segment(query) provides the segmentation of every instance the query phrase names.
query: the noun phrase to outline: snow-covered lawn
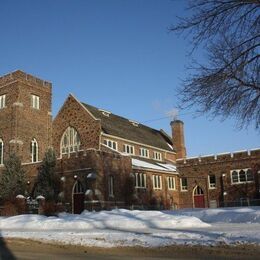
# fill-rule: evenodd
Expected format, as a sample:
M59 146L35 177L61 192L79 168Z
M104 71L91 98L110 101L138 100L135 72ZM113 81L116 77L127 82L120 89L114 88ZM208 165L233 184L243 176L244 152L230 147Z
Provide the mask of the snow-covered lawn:
M22 215L11 217L0 217L0 235L4 237L29 238L49 242L56 241L54 242L92 246L108 247L117 246L141 246L152 247L176 244L204 245L249 243L260 244L260 207L253 207L249 208L230 208L185 210L173 211L140 211L136 210L132 211L121 209L111 211L91 212L86 211L79 215L75 215L64 213L60 214L59 217L47 217L39 215Z

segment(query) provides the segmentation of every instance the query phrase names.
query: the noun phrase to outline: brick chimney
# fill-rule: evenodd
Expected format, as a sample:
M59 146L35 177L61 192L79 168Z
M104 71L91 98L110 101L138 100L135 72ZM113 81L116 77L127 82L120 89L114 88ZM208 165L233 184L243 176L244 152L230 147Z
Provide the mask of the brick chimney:
M176 159L185 158L186 156L186 151L184 137L184 123L180 120L175 120L170 123L172 129L172 133L173 145L176 151Z

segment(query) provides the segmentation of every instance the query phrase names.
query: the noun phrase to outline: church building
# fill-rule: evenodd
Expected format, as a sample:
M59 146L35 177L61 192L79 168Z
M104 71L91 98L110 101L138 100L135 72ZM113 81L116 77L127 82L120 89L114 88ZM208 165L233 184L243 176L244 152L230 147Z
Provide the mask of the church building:
M259 205L260 195L260 149L191 158L187 158L184 137L184 123L179 120L175 120L170 123L171 135L162 130L157 130L129 119L122 117L104 109L95 107L85 103L70 94L54 119L52 117L52 84L48 82L18 70L4 76L0 77L0 175L4 165L4 161L10 154L15 153L21 158L26 174L28 189L32 197L36 186L35 180L44 155L48 148L53 148L57 157L56 171L60 174L62 184L61 201L71 213L79 213L86 209L110 209L114 207L130 207L149 209L175 209L187 207L212 207L254 205Z

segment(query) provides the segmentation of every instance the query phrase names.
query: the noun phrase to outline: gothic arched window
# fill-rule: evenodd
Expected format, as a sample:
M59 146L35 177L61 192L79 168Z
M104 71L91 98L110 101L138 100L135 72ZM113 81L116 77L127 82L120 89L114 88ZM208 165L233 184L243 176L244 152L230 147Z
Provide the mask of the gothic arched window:
M2 165L4 161L3 154L4 144L2 139L0 139L0 165Z
M61 144L61 153L63 154L67 154L75 152L79 150L80 146L80 138L78 132L72 127L68 127L64 133L62 137Z
M37 162L39 158L38 157L38 144L35 138L33 138L33 140L31 142L31 154L32 162Z

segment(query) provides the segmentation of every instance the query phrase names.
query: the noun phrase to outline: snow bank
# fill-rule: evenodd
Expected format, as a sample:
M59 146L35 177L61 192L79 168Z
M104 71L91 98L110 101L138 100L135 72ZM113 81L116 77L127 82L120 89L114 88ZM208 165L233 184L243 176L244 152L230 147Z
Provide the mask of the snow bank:
M210 223L260 223L260 207L242 207L238 208L227 208L205 209L185 209L177 211L178 216L179 215L196 217L205 222ZM176 212L172 212L173 216Z
M0 236L5 237L24 238L56 243L72 244L77 245L107 247L130 246L156 247L176 244L195 245L240 244L247 244L251 243L260 245L260 207L250 208L238 208L204 209L194 210L190 209L175 211L140 211L136 210L132 211L120 209L111 211L91 212L86 211L79 215L75 215L64 213L60 214L59 217L48 217L37 215L23 215L11 217L0 217Z
M210 225L203 222L197 218L192 216L175 216L167 212L155 211L140 211L136 210L132 211L119 209L111 211L91 212L85 211L80 215L76 215L64 213L60 214L59 217L47 217L39 215L21 215L5 218L0 218L0 230L8 229L9 230L54 230L79 230L104 229L124 230L156 228L163 229L185 228L192 227L206 227Z

